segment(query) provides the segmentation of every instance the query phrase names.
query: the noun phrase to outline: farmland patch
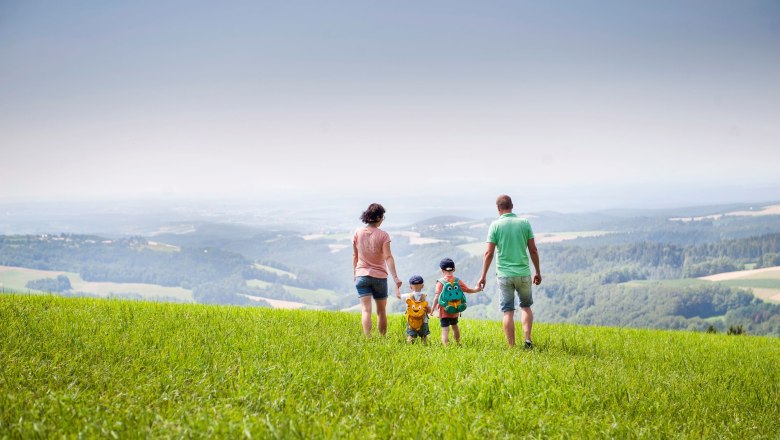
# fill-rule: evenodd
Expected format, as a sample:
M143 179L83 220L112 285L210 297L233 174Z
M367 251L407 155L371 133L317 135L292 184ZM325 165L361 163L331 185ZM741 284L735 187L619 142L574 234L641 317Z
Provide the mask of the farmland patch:
M38 292L38 291L26 288L26 284L30 281L45 278L55 278L60 275L66 275L70 280L73 292L81 292L103 297L133 294L149 299L160 298L174 298L181 301L193 302L192 290L176 287L171 287L142 283L91 282L83 280L79 274L71 272L42 270L4 266L0 266L0 288L7 290Z

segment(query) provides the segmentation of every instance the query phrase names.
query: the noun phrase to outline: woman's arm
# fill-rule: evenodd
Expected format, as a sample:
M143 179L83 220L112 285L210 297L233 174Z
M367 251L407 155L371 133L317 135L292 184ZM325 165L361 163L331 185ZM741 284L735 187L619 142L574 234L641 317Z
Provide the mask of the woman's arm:
M353 237L353 281L356 281L356 268L358 261L358 251L356 241Z
M402 283L397 274L394 259L391 250L389 240L383 244L383 249L387 267L395 283L399 289Z

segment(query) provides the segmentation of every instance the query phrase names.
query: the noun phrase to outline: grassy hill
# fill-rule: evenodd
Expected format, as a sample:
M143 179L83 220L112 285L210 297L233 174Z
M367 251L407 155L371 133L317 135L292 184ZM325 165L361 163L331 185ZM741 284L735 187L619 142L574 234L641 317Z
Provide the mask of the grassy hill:
M564 437L587 438L779 438L780 348L777 338L697 333L537 324L534 351L506 348L499 322L463 319L461 346L442 347L437 323L433 323L430 346L405 344L401 316L392 316L387 337L362 338L358 314L142 302L27 295L0 295L0 437L125 437L198 436L270 438L425 438Z

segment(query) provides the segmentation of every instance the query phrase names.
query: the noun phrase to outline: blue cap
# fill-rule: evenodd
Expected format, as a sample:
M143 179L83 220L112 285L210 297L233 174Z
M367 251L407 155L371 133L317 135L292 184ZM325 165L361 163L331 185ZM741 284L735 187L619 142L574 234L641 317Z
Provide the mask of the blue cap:
M452 259L448 258L445 258L440 261L440 269L450 271L454 270L455 266L455 265Z
M424 283L423 278L419 275L413 275L409 280L409 284L411 285L422 284Z

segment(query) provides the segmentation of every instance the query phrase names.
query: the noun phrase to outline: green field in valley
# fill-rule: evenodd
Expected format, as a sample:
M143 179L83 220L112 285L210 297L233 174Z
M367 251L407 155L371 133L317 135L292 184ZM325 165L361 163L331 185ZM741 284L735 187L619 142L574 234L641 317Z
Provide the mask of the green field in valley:
M309 289L291 286L282 285L282 288L288 293L294 295L303 303L315 305L320 305L330 300L337 300L342 297L342 296L332 290L326 289ZM266 288L273 286L273 283L261 280L254 279L252 280L247 280L247 285L251 287Z
M684 278L682 279L656 280L634 280L622 283L627 286L637 286L660 285L671 287L685 287L705 284L710 283L709 281L693 278Z
M169 287L152 284L139 283L92 282L83 280L79 274L71 272L42 270L14 267L0 266L0 289L7 291L41 293L26 287L27 283L34 280L46 278L55 278L59 275L64 275L69 278L73 292L79 292L104 297L129 294L134 294L147 299L164 299L187 302L193 302L192 290L179 287Z
M293 273L269 266L260 264L255 262L254 266L255 268L276 274L276 275L287 276L294 279L298 277Z
M445 347L439 342L440 328L433 319L430 345L406 345L402 316L391 316L388 337L363 338L359 314L58 297L51 295L5 295L0 297L0 437L21 438L81 437L352 438L778 438L780 434L780 345L776 338L717 334L536 324L535 350L507 349L498 321L462 320L462 345Z
M768 302L780 303L780 280L771 278L760 279L758 278L745 278L717 281L695 278L686 278L682 279L658 280L636 280L622 283L628 286L640 286L655 285L681 288L712 283L716 283L731 287L750 289L756 297Z
M457 246L458 248L467 252L472 256L478 256L483 255L486 249L486 246L484 242L471 242L473 243L462 244Z
M718 283L734 287L759 288L776 289L780 289L780 279L736 279L734 280L719 281Z
M748 269L749 270L720 273L700 278L709 282L715 282L732 287L738 287L752 290L753 294L757 297L765 301L770 302L780 303L780 266L767 267L754 270Z
M535 234L535 241L537 244L550 243L555 243L572 240L579 238L590 237L595 237L611 233L608 231L569 231L567 232L541 232ZM472 256L479 256L483 255L486 249L486 245L484 241L475 242L458 245L458 248L467 252Z

